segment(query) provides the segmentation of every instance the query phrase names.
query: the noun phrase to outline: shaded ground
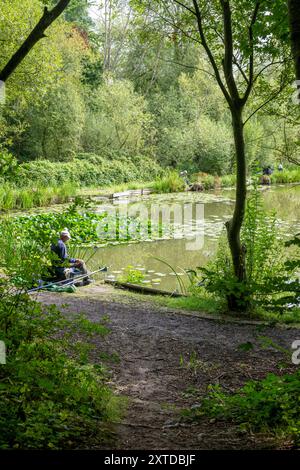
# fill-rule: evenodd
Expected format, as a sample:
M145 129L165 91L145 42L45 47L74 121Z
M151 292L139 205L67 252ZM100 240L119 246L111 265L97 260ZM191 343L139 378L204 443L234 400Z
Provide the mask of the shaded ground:
M282 353L271 347L263 348L258 336L266 336L290 351L293 340L300 338L300 330L293 328L275 328L253 324L239 324L189 315L153 304L141 297L113 291L111 287L93 285L80 290L79 294L63 294L43 293L38 296L39 300L46 304L54 303L62 307L67 316L75 312L84 312L91 321L97 322L104 316L108 316L111 332L107 337L94 340L95 346L91 360L96 363L101 363L104 352L120 359L108 361L111 372L111 384L119 394L129 397L128 411L123 422L115 426L116 441L110 445L112 449L252 449L289 447L290 443L277 441L270 436L258 435L242 432L237 426L205 419L198 423L189 423L181 417L180 409L199 403L199 396L206 394L208 385L218 383L228 390L233 391L250 379L262 378L270 371L280 372L279 365L285 358ZM248 351L241 350L240 345L248 342L253 343L254 348ZM94 442L89 448L98 448Z

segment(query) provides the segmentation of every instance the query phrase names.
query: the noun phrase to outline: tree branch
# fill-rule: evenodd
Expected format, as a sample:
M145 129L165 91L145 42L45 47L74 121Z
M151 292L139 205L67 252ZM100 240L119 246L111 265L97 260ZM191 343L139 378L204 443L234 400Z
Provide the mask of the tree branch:
M248 85L245 93L242 99L244 105L247 101L252 90L253 85L254 81L254 47L253 28L257 20L258 15L260 6L261 6L261 1L257 1L254 9L251 22L249 28L249 41L250 47L249 68L249 74Z
M0 72L0 80L4 82L8 79L19 65L29 53L38 41L45 37L45 31L62 13L66 9L69 4L71 0L60 0L56 6L51 10L49 11L47 7L44 8L43 16L41 18L34 28L30 33L23 43L11 58Z
M287 87L287 83L284 84L281 84L280 88L278 89L276 93L275 93L267 100L263 103L253 112L252 112L244 122L244 127L250 119L259 111L268 104L272 101Z
M179 31L186 37L194 42L195 42L202 45L201 41L198 39L188 34L188 32L182 29L176 24L163 16L156 10L148 6L148 9L149 11L154 13L167 24L173 27L174 28L175 26L178 31Z
M236 65L242 76L247 84L249 83L249 80L241 65L239 64L238 60L234 55L233 60L233 64Z

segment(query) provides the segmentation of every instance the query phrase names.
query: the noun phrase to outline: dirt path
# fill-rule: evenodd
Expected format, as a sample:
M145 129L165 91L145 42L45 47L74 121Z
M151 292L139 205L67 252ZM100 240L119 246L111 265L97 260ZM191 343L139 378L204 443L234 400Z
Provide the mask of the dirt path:
M110 287L93 285L82 289L79 294L60 294L44 293L39 295L39 299L46 304L54 303L62 307L67 316L75 312L84 312L91 321L98 322L104 315L109 317L109 325L111 332L105 339L99 338L95 341L95 349L92 354L92 360L96 363L102 361L100 353L118 355L119 361L110 361L111 383L119 394L129 396L128 412L122 424L116 425L116 442L112 445L112 449L247 449L281 447L288 444L279 443L270 437L254 435L240 431L236 426L205 419L198 423L189 423L181 418L180 409L199 403L199 396L205 395L209 384L219 383L229 391L233 391L249 379L263 377L270 371L279 372L278 365L283 358L283 354L270 347L263 349L257 337L261 335L269 337L277 344L290 350L293 341L300 338L300 330L293 328L287 329L245 324L236 324L190 316L156 305L138 296L117 293ZM239 345L252 342L255 347L249 351L240 350Z

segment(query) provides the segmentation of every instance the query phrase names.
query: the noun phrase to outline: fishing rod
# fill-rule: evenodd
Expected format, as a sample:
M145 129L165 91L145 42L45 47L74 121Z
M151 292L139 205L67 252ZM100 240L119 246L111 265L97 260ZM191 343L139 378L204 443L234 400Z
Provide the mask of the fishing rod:
M39 286L35 288L28 290L27 293L31 293L54 285L59 286L59 285L66 286L74 284L74 282L76 282L85 278L93 275L100 272L107 272L108 268L109 267L104 266L104 267L97 269L97 270L90 273L84 274L81 275L69 280L65 280L54 282L52 282L48 284Z

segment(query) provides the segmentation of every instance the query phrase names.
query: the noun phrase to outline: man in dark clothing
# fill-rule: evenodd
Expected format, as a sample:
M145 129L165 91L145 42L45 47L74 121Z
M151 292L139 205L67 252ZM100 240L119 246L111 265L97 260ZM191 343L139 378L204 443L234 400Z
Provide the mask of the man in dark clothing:
M68 279L73 274L77 272L83 274L88 274L86 266L83 260L73 258L69 258L67 250L66 244L71 238L70 232L65 228L60 234L60 238L56 244L52 244L51 251L56 254L59 259L55 264L55 270L56 276L60 279ZM83 280L84 285L90 283L89 277L87 275Z

